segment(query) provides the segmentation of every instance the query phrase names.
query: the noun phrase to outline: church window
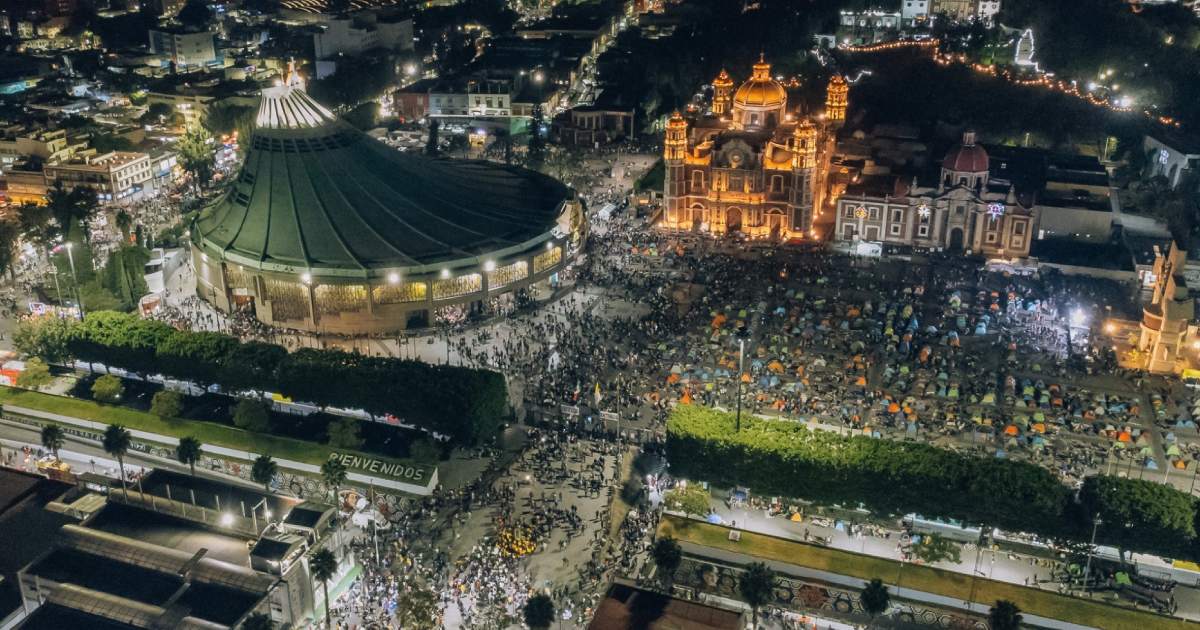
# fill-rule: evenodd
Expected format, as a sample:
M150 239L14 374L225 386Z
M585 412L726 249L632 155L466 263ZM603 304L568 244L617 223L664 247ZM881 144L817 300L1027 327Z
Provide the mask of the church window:
M891 222L897 223L901 222L903 218L902 211L898 209L893 209L891 213Z
M783 188L783 177L780 175L772 175L770 183L770 192L781 192Z
M957 205L955 209L955 215L957 216L961 216L964 214L965 210L965 206L961 205Z
M692 180L691 184L693 189L701 192L705 186L705 176L703 171L694 171L692 174Z
M753 112L750 116L750 124L753 125L757 125L758 123L758 114L754 113Z
M889 228L889 231L892 236L899 236L901 232L901 225L898 223L892 223Z
M926 222L918 226L918 236L924 237L928 236L929 232L929 226Z
M1023 220L1014 222L1013 233L1014 235L1021 236L1025 234L1025 228L1026 224Z
M871 207L868 211L868 218L871 220L879 220L879 207Z
M855 213L854 212L854 208L850 205L845 205L843 208L843 216L847 218L853 218Z
M997 233L989 230L986 234L986 243L995 243L997 239Z
M965 177L961 177L960 176L958 184L962 186L966 186L967 184L967 178Z

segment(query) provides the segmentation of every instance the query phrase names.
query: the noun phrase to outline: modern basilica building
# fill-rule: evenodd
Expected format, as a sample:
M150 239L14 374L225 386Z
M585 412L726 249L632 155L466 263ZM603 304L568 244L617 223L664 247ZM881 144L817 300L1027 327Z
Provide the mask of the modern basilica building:
M307 95L297 80L289 78L284 85L264 90L246 161L231 188L214 204L203 210L192 226L192 251L198 295L224 312L246 311L268 325L305 331L354 335L383 334L461 317L537 283L552 283L578 252L586 232L582 207L568 187L549 177L525 169L478 161L443 159L401 152L378 142L339 119Z

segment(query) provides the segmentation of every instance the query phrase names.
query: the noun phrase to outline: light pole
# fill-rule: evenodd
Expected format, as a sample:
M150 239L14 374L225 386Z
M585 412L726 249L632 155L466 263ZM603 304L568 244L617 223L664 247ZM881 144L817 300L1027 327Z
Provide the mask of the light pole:
M742 381L744 370L745 341L748 336L748 332L745 326L739 326L735 334L737 336L739 344L739 371L736 381L736 390L737 394L736 409L735 432L740 432L740 421L742 402Z
M79 287L77 276L73 260L73 243L66 241L65 245L68 255L69 264L72 274L77 302L79 309L81 320L84 316L84 307L82 303L81 294Z
M1086 593L1090 579L1090 568L1094 551L1098 527L1102 522L1100 515L1097 513L1094 519L1093 531L1088 552L1088 556L1085 568L1084 583L1084 589Z

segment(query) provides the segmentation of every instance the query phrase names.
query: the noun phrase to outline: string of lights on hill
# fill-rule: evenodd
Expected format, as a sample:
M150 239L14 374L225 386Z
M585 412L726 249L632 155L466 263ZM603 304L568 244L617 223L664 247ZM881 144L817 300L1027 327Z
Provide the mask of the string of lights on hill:
M326 13L331 11L329 0L281 0L280 5L287 9L312 13ZM350 11L390 6L399 4L400 0L350 0Z
M938 64L944 66L955 64L966 65L979 73L1001 78L1015 85L1029 87L1040 87L1078 98L1098 107L1103 107L1115 112L1126 113L1136 111L1130 105L1127 97L1115 100L1098 96L1087 90L1081 90L1076 82L1052 78L1049 74L1030 69L1017 73L1008 68L995 65L969 62L966 54L956 53L945 53L940 50L940 39L927 39L917 40L905 39L866 45L840 45L838 49L850 53L873 53L906 49L929 50ZM1142 110L1143 114L1153 121L1163 125L1179 128L1182 124L1172 117L1158 114L1149 110Z

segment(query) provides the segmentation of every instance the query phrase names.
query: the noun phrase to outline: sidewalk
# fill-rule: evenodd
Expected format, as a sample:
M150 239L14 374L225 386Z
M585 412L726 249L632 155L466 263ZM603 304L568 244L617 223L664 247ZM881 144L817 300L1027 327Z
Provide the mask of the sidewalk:
M743 564L754 561L764 561L781 573L861 590L866 580L878 577L890 586L895 597L949 609L967 610L985 616L995 599L1008 599L1022 608L1026 623L1048 628L1065 629L1132 627L1143 628L1190 628L1188 621L1087 600L1070 598L1059 594L1001 582L960 578L944 570L905 563L788 540L743 530L739 541L728 540L729 528L689 520L667 515L660 526L660 535L671 535L679 539L685 553L726 563ZM1057 618L1075 618L1080 622L1061 621ZM1055 619L1045 616L1048 611Z

